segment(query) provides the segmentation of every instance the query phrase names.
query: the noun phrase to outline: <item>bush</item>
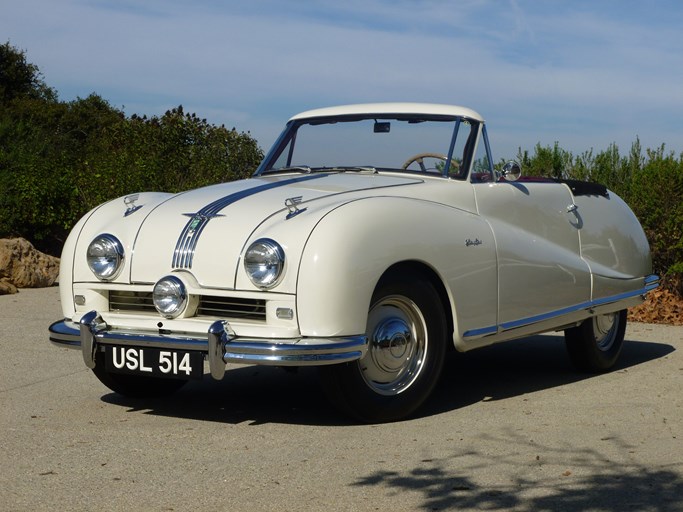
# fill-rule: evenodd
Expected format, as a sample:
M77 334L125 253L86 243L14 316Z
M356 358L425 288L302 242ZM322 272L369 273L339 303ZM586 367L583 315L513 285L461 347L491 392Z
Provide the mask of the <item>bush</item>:
M69 230L82 215L102 202L130 193L152 190L174 192L218 182L248 177L264 156L256 141L247 133L212 125L193 114L185 113L181 105L159 117L128 117L96 94L70 102L58 102L56 93L45 85L37 68L27 62L23 53L7 44L0 46L0 237L19 236L29 239L41 250L58 255Z

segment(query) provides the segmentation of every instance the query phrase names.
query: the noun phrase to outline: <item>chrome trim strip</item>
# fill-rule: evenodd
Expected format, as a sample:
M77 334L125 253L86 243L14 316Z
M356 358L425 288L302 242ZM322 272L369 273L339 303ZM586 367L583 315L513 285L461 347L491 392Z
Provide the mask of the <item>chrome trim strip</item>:
M317 366L355 361L363 357L367 350L368 341L365 335L326 338L312 338L276 339L236 337L226 321L216 321L209 327L206 337L202 337L136 332L112 329L104 323L96 310L86 314L78 324L67 319L53 323L49 329L51 342L57 346L81 349L86 366L94 368L99 347L105 345L114 345L201 351L206 354L212 377L216 379L222 378L226 363L255 364L281 366Z
M466 331L463 335L464 338L473 337L486 336L490 335L497 334L498 328L496 325L482 328L473 329Z
M537 323L577 311L590 309L593 305L591 302L588 302L568 307L542 314L513 321L505 322L499 325L501 332Z
M191 216L179 237L173 254L172 267L176 269L191 269L194 255L199 238L210 219L218 216L219 212L228 206L240 200L264 191L301 182L325 177L330 175L326 173L323 174L308 175L267 183L233 193L217 200L204 207L196 213Z
M650 285L654 285L654 287L658 286L660 281L660 277L656 274L652 274L652 275L647 276L644 281L646 286Z
M616 302L648 293L659 286L659 276L653 274L645 277L644 282L645 286L638 290L627 292L604 298L589 301L543 314L512 321L502 323L497 326L490 326L468 330L463 334L463 338L468 338L488 336L548 320L564 315L583 310L589 310L596 307Z

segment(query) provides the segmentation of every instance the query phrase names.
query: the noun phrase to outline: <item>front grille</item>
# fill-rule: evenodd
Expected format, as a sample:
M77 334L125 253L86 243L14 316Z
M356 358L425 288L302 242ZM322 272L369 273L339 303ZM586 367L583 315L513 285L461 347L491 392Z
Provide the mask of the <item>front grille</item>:
M109 303L110 311L134 311L155 313L156 309L153 303L152 292L123 291L119 290L111 290L109 293Z
M201 295L197 312L197 316L215 316L229 318L235 318L266 321L266 307L265 300L253 299L242 299L230 297Z
M219 296L200 295L196 317L207 316L229 319L242 319L260 321L266 321L266 301L262 299L249 299ZM139 312L156 314L151 292L111 290L109 294L110 311Z

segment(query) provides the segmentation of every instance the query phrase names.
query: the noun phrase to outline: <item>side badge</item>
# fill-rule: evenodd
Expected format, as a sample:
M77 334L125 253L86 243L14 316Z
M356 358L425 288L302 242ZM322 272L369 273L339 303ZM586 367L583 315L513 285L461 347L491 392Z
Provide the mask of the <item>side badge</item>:
M482 241L477 238L476 238L473 240L468 238L465 242L466 247L482 245L483 243Z

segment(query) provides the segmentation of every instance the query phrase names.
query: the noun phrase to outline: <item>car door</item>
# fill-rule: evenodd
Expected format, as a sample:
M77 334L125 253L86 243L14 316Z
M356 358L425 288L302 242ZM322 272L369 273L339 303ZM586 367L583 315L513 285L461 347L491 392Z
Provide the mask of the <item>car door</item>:
M498 331L525 326L561 314L568 308L590 300L591 286L590 269L580 254L580 222L574 213L575 207L570 189L564 184L548 181L526 181L473 183L479 215L489 222L495 236L498 261Z

